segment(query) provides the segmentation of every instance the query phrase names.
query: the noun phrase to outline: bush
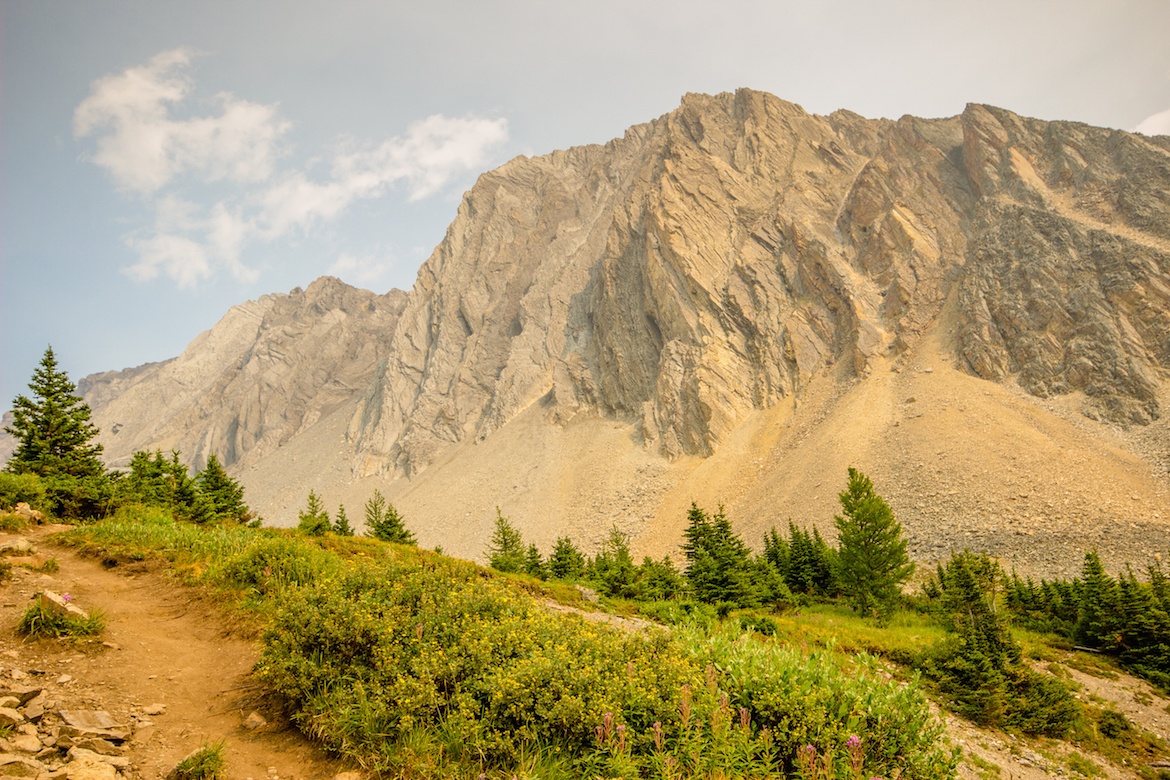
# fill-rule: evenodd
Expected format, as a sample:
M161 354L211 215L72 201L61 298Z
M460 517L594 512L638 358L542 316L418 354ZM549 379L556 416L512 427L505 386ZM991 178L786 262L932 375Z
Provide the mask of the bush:
M206 744L183 759L167 776L167 780L217 780L225 776L224 741Z
M903 778L950 778L955 764L950 752L938 746L942 731L916 686L904 687L884 679L872 664L843 668L828 655L809 656L755 640L740 642L696 630L634 634L552 613L530 598L464 564L431 560L425 567L407 562L365 564L286 592L266 638L258 673L294 706L298 723L332 748L380 771L396 772L405 747L425 741L452 760L511 768L533 752L566 755L575 776L630 776L651 771L668 758L683 775L761 776L793 769L797 748L809 743L838 748L855 732L867 735L867 771L887 774L897 770Z
M53 638L97 636L105 627L104 618L100 612L93 611L85 619L79 616L63 615L43 608L38 600L27 609L17 626L17 633L28 638Z
M16 474L8 472L0 471L0 509L10 509L15 508L16 504L23 502L29 504L31 508L43 511L48 510L48 498L46 488L42 480L34 474Z

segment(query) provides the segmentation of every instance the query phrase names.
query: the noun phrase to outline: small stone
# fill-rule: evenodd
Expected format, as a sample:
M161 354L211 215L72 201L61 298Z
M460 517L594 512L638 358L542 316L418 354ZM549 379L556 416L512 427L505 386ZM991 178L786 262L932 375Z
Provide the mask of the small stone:
M18 711L11 708L0 708L0 727L14 727L24 722L26 718Z
M130 766L130 759L123 756L112 756L100 754L74 745L70 750L68 756L71 760L87 762L99 762L107 764L114 767L125 768Z
M143 708L144 715L153 716L158 716L164 714L166 709L166 704L156 703L147 706Z
M20 706L20 701L18 698L11 696L2 696L0 699L0 708L15 708Z
M243 728L250 730L256 730L262 728L267 725L266 719L256 711L252 711L243 722Z
M73 679L71 675L67 674L61 674L56 680L57 685L64 685L70 683Z

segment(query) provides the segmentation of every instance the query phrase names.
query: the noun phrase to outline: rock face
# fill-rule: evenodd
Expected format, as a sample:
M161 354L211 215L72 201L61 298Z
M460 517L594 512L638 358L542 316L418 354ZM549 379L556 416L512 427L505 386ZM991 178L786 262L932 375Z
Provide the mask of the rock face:
M925 508L920 491L932 490L926 461L948 452L966 458L991 423L1005 432L997 457L1014 464L1013 427L1033 418L1010 397L1017 389L1073 414L1073 422L1049 425L1036 453L1059 453L1085 425L1101 425L1076 445L1086 458L1113 457L1101 475L1126 474L1129 462L1097 439L1127 428L1156 431L1142 439L1142 483L1115 488L1147 507L1170 473L1163 414L1170 390L1170 139L1026 118L978 104L948 119L870 120L845 111L819 117L767 94L742 89L734 94L686 96L678 109L607 143L514 160L480 177L410 291L377 295L331 280L236 307L173 361L82 380L108 455L124 463L135 449L178 448L198 467L213 452L283 514L288 493L361 484L346 501L383 484L436 523L433 542L472 557L485 532L458 525L456 510L524 500L553 527L570 513L616 510L596 521L657 525L689 500L682 494L718 472L744 512L756 512L819 487L820 474L786 477L814 462L843 473L847 462L906 465L889 483L905 486L907 506ZM972 377L995 382L994 400L978 407L993 420L955 418L946 428L930 429L896 394L916 395L942 416L967 407L946 393L973 391ZM869 418L862 432L817 434L836 409ZM625 438L642 454L582 458L593 442ZM889 372L916 365L962 377L889 380ZM1084 508L1054 494L1041 509L1071 516ZM793 454L818 437L837 460ZM973 488L968 474L988 472L976 457L948 497ZM962 430L968 438L947 449L933 443ZM913 443L913 451L885 452L892 440Z
M388 350L389 362L348 430L369 470L415 474L452 442L484 438L537 400L560 422L582 411L636 422L646 442L669 456L710 454L751 411L769 408L839 360L861 376L875 356L899 355L920 338L956 287L962 324L959 352L963 367L986 379L1014 379L1035 395L1084 391L1087 413L1123 423L1147 423L1160 414L1156 389L1170 361L1170 142L1074 124L1027 120L998 109L971 105L960 118L868 120L844 111L820 118L765 94L743 90L731 95L687 95L679 109L608 144L513 161L483 176L465 198L445 239L422 269Z
M92 375L79 382L78 389L93 409L107 455L117 464L127 463L134 450L177 449L198 469L213 452L226 464L241 466L258 459L362 395L385 356L386 338L393 333L406 297L400 290L381 296L326 277L287 295L272 295L232 308L214 328L196 338L179 358L126 371Z

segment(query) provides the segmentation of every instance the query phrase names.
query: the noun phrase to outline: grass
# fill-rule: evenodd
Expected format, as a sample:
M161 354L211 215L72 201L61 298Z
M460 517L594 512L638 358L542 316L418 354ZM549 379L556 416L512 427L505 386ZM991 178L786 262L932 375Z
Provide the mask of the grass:
M17 633L29 639L52 638L80 638L97 636L104 630L105 624L104 616L98 611L90 612L87 617L64 615L45 609L39 602L35 602L26 611L17 626Z
M183 759L167 776L167 780L219 780L226 777L224 751L225 743L221 741L206 744Z

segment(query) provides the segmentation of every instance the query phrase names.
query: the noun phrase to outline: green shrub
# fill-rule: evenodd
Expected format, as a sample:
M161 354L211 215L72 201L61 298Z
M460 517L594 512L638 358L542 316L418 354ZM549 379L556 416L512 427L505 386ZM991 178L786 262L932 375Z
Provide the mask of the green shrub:
M167 780L216 780L225 777L224 741L206 744L183 759L167 776Z
M28 504L34 509L44 511L48 510L48 504L46 488L42 480L34 474L16 474L0 470L0 509L10 509L15 507L17 503L23 502Z
M25 612L17 626L17 633L30 639L43 638L57 638L72 637L76 638L99 635L105 626L104 616L98 611L91 611L87 617L64 615L43 608L38 601L31 605Z

